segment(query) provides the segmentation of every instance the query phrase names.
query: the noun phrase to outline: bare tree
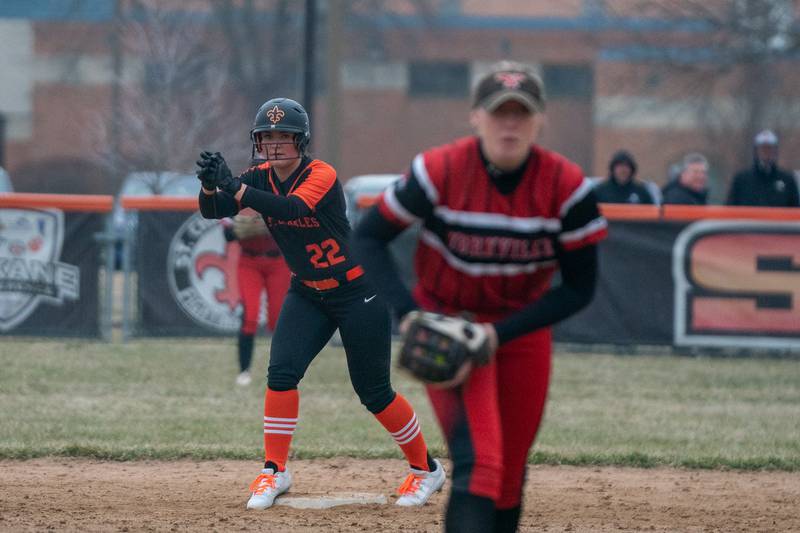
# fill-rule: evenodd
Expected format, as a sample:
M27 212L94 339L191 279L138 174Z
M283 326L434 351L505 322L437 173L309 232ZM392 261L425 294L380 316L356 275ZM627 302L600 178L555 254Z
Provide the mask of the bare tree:
M112 100L112 108L99 116L89 133L96 148L92 158L120 178L134 171L155 171L141 176L155 194L170 184L164 179L174 172L190 172L200 149L211 148L231 155L232 168L241 167L248 156L246 130L255 110L266 98L276 95L297 96L301 86L303 29L303 3L289 0L198 0L189 5L173 0L117 0L116 23L111 26L112 42L118 39L118 52L113 54L118 88ZM382 10L382 2L374 0L347 2L348 17L397 17ZM431 0L412 0L410 13L421 14L425 20L435 11ZM318 66L321 72L325 58L318 55ZM379 39L379 31L371 39Z
M649 89L641 86L655 79L667 80L657 88L659 99L643 99L643 106L653 105L664 106L665 99L673 116L693 116L706 141L709 153L727 179L735 165L744 164L751 154L741 147L749 146L756 131L768 127L781 131L796 129L800 119L800 103L796 95L797 77L789 74L796 69L795 55L800 48L800 24L796 2L792 0L635 0L635 12L676 23L669 35L651 29L638 35L639 48L646 51L639 60L649 73L637 72L636 81L620 79L620 83L638 83L640 93ZM639 110L644 113L655 111L651 108Z
M252 106L256 106L272 95L298 95L302 86L300 78L302 72L304 19L303 2L288 0L215 0L212 4L214 25L228 49L230 75L238 90ZM363 31L368 45L364 53L380 55L385 48L383 40L386 28L398 25L401 15L421 15L426 22L446 3L441 0L408 0L406 13L400 14L393 12L385 0L353 0L345 3L345 19L349 21L349 31L353 31L353 26L358 25L357 31ZM328 8L327 2L320 3L320 32L324 33ZM318 55L317 66L321 71L325 58ZM409 45L413 45L414 39L408 38ZM323 46L316 53L324 53ZM366 20L370 23L357 24ZM383 24L375 24L376 20Z
M217 0L211 3L213 15L212 23L222 42L226 44L228 61L228 71L233 85L247 104L249 110L253 111L270 95L292 95L298 91L302 52L303 3L289 0Z
M212 3L213 15L213 31L219 35L219 41L225 43L230 79L245 107L244 112L251 117L259 105L269 98L279 95L302 99L304 62L304 2L288 0L216 0ZM347 59L371 59L385 60L389 54L385 41L388 29L402 28L402 17L410 15L422 16L423 28L401 29L410 34L403 40L411 47L418 41L411 33L426 30L432 17L450 2L446 0L410 0L402 4L402 12L391 11L397 5L381 0L347 0L340 7L345 13L340 14L345 23L338 26L336 35L331 35L332 2L320 2L317 33L319 46L315 50L315 87L339 82L338 75L330 75L341 68L341 56L331 57L330 52L335 49L340 50L342 41L366 43L365 46L351 47ZM311 126L325 141L330 161L338 161L338 122L316 131L317 123ZM327 117L336 116L337 109L328 110ZM337 87L333 87L333 94L340 94Z
M411 50L418 45L419 39L417 33L429 32L434 25L434 19L438 16L448 16L448 10L455 3L447 0L409 0L404 3L390 5L384 0L354 0L346 3L345 19L351 21L353 25L362 35L364 40L367 44L361 52L369 58L384 59L390 53L387 49L386 37L389 30L400 33L400 38ZM403 18L410 16L418 17L423 23L416 29L403 24Z
M116 107L98 121L92 133L97 140L95 158L121 176L134 171L155 171L142 176L148 186L157 195L168 184L166 172L191 172L200 149L211 147L222 152L243 147L242 137L230 133L237 131L235 113L231 113L229 82L222 57L210 44L206 17L184 11L173 11L165 8L166 2L133 0L121 16L117 29L120 33L124 77ZM114 134L119 138L117 143L107 142Z

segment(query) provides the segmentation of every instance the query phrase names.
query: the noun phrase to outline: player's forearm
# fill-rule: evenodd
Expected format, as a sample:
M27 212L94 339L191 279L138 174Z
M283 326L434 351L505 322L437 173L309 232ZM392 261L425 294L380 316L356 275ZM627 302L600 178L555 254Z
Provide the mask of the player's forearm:
M597 274L597 255L596 246L590 246L585 249L569 253L562 260L562 283L546 292L540 299L494 324L500 345L504 343L541 328L553 325L573 315L588 305L594 296Z
M209 219L220 219L226 217L235 215L239 210L235 199L230 195L222 191L217 191L214 195L209 195L202 191L199 193L199 202L200 212L203 217Z
M373 283L395 312L399 318L419 307L409 290L402 281L388 245L400 231L381 216L374 209L369 211L353 232L351 243L351 248L357 259L362 265Z
M294 220L302 217L312 215L312 210L299 197L292 195L285 197L250 187L246 187L241 196L241 206L251 208L263 215L271 217L278 220Z
M551 326L572 315L587 305L591 300L591 295L577 291L563 285L550 290L539 300L535 303L494 324L499 343L502 344L543 327Z
M402 281L395 263L385 242L372 238L357 235L352 241L351 246L359 262L364 268L373 284L395 312L398 317L402 317L411 311L419 307L408 289Z

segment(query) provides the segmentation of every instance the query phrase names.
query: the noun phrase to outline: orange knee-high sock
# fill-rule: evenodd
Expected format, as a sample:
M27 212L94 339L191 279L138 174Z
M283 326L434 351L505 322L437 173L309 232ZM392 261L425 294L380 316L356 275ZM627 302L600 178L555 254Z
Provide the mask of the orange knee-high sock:
M296 389L284 391L275 391L267 388L265 395L264 412L264 440L265 462L274 462L278 467L279 471L285 470L293 434L297 424L299 408L299 391Z
M419 470L429 471L427 458L428 450L415 412L412 406L403 396L398 393L393 401L382 411L375 415L378 420L392 436L400 447L412 467Z

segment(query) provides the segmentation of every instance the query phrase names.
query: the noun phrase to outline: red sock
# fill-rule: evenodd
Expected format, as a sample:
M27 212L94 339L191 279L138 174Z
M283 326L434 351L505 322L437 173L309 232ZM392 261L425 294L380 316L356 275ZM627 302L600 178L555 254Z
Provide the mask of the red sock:
M284 471L288 456L292 438L298 420L299 404L299 391L295 389L284 391L275 391L267 388L265 395L264 412L264 440L265 462L274 462L278 467L279 471Z
M381 412L375 415L378 420L390 433L400 447L412 468L428 471L428 450L418 422L416 414L412 406L403 396L398 393L393 401Z

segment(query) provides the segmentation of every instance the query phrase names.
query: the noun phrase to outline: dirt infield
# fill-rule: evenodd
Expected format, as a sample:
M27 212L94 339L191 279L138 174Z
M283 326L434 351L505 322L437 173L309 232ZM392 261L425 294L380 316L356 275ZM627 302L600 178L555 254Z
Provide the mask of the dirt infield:
M257 463L233 461L195 462L135 462L119 463L57 458L44 460L0 462L0 531L170 531L193 530L230 531L260 529L274 531L312 532L325 531L441 531L442 493L423 509L405 509L394 507L392 492L404 475L404 464L398 460L325 459L291 462L295 480L291 494L299 496L333 495L337 492L383 494L389 497L389 505L343 506L325 510L305 510L279 506L262 512L246 511L247 485L257 473ZM521 531L800 531L800 473L772 472L737 472L658 469L552 467L531 466L529 472Z

